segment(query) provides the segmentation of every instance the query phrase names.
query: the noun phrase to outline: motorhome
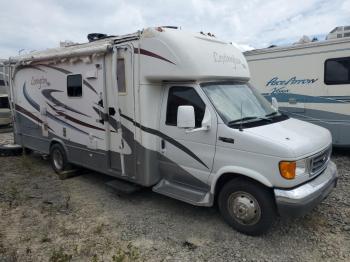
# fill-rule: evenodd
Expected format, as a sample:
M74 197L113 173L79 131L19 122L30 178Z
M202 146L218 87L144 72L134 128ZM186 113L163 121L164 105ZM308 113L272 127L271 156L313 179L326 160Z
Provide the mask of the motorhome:
M127 183L125 187L137 185L151 188L156 192L194 205L210 207L217 203L225 221L234 228L247 234L255 235L265 233L273 222L276 215L287 216L304 214L325 198L336 185L337 171L335 164L330 160L331 150L331 136L328 130L281 114L248 83L250 76L248 65L242 53L231 44L202 33L189 33L174 27L158 27L145 29L130 35L109 37L102 34L90 34L88 43L70 45L12 58L8 62L10 69L11 105L15 120L15 142L24 147L49 155L54 170L59 173L68 169L71 163L115 177L117 183Z
M274 47L254 50L246 52L244 54L248 62L251 73L251 82L264 96L270 100L274 97L278 100L280 106L280 110L292 117L307 121L324 127L331 131L333 138L333 142L334 146L350 147L350 37L349 33L344 33L349 27L337 27L326 37L330 40L310 42L306 41L288 46Z
M4 65L0 59L0 127L9 125L11 122L11 113L9 105L8 95L7 88L7 78L6 69Z

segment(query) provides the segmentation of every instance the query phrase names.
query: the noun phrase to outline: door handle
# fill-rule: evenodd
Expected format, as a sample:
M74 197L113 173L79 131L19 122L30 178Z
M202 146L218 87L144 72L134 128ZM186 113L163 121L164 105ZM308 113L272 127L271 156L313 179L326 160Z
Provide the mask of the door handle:
M165 141L163 138L161 141L161 152L164 153L165 153L166 149L165 148Z
M109 114L110 116L114 116L116 112L114 107L109 107Z

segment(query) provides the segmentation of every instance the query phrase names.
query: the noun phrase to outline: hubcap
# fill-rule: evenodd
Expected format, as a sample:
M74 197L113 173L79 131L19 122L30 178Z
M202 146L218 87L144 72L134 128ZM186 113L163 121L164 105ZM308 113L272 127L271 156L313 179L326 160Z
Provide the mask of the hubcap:
M62 170L63 168L63 157L60 151L58 150L54 150L53 155L53 161L56 169L58 170Z
M241 224L246 225L253 225L257 223L260 219L261 215L261 210L259 204L255 198L251 194L242 191L238 191L231 194L228 200L228 209L231 215L235 220Z

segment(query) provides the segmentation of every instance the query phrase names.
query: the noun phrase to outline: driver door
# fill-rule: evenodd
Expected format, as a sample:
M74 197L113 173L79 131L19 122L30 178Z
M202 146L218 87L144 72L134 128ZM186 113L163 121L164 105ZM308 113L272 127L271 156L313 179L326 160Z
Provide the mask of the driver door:
M198 91L195 86L188 85L186 86L174 85L165 87L163 99L160 122L160 130L162 134L161 145L160 144L162 157L160 160L160 170L163 177L170 181L188 185L200 189L207 189L207 181L212 169L215 152L217 124L216 115L205 95L203 94L201 89L197 85ZM190 105L194 107L196 128L200 128L202 122L206 107L208 107L211 117L211 129L204 131L199 131L189 132L187 130L177 127L177 108L182 105Z

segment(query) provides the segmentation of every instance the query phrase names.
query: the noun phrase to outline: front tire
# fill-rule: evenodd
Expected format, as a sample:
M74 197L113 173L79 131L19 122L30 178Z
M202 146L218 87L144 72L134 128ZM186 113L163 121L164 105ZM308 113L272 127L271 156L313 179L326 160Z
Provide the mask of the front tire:
M225 221L231 226L238 231L250 235L260 235L266 233L272 225L276 217L276 209L272 194L268 189L254 182L241 179L233 179L224 186L219 194L218 203L219 209Z
M61 173L70 169L70 165L67 159L67 156L65 151L63 147L59 144L55 144L51 147L50 152L50 160L52 167L57 174L61 174Z

